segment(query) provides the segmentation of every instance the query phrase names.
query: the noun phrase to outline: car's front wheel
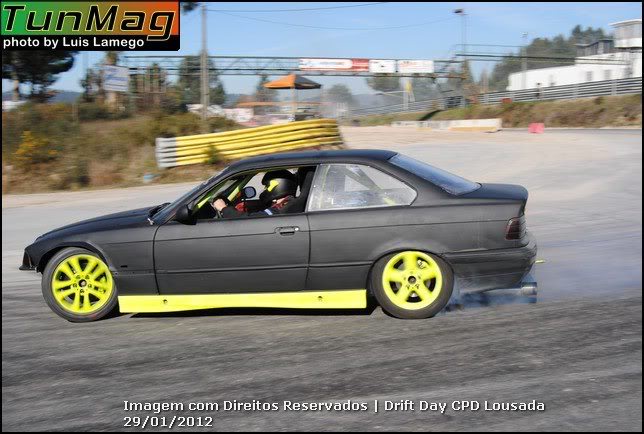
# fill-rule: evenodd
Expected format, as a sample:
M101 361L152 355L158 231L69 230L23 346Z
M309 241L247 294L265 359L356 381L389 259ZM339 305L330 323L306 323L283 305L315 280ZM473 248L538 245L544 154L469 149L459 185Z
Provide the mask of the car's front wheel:
M434 316L446 306L451 296L453 287L453 275L448 265L438 257L421 251L404 251L385 256L376 263L372 271L370 284L373 294L383 309L388 313L398 318L413 319L428 318Z
M61 317L73 322L85 322L101 319L110 313L115 307L117 303L117 291L110 271L107 265L99 256L92 252L81 248L66 248L55 254L48 263L43 273L42 290L45 300L51 309Z

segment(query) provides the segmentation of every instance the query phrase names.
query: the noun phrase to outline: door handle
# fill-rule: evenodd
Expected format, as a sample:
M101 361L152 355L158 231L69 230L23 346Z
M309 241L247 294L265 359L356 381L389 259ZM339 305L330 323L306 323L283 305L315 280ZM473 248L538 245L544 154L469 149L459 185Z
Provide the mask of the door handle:
M280 227L276 228L276 232L280 234L281 235L292 235L296 232L300 230L300 228L296 226L288 226L286 227Z

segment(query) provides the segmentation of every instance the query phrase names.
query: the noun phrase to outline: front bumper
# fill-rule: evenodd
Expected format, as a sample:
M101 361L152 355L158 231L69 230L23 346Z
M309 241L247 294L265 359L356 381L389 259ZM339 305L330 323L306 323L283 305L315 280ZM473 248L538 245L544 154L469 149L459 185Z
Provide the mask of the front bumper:
M35 271L37 266L33 263L31 258L27 252L28 251L25 251L23 257L22 265L19 268L19 270L24 271Z
M529 274L535 262L537 253L537 246L535 238L528 233L529 242L524 246L516 248L444 254L444 257L453 268L455 277L455 287L464 292L476 292L497 289L513 289L533 285L536 289L536 282Z

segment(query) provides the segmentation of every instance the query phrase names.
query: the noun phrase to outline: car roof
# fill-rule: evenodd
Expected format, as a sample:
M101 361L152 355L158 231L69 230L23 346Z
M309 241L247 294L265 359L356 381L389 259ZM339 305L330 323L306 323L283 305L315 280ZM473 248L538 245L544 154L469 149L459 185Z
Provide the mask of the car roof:
M396 155L397 152L385 150L361 149L356 149L352 150L326 150L295 152L281 153L259 156L244 159L231 164L228 168L234 170L255 168L267 164L271 166L286 165L294 165L317 164L323 162L350 162L385 161Z

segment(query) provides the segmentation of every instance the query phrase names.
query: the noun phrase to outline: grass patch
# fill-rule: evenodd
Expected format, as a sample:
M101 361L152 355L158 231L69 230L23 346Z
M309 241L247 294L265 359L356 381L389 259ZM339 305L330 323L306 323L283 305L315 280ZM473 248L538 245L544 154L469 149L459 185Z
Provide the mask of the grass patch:
M451 120L474 119L501 118L503 127L526 127L533 122L540 122L545 123L546 127L581 127L594 128L610 126L642 126L642 114L641 95L627 95L625 96L604 96L584 99L528 102L514 102L506 104L490 105L482 105L478 104L438 112L433 115L430 120ZM343 121L342 125L365 126L389 125L396 121L420 121L430 112L424 111L406 113L370 115Z

